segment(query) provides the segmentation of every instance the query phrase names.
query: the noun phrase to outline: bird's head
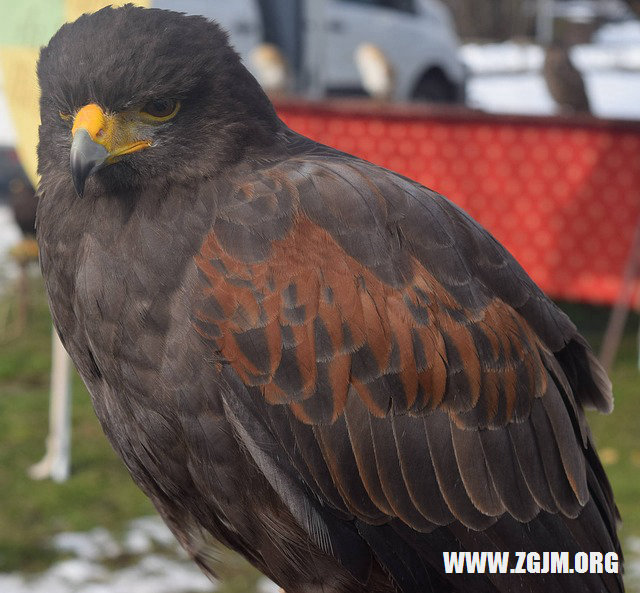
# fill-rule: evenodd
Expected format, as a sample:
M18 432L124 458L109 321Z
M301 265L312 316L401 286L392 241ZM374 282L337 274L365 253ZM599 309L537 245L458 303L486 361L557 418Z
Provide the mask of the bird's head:
M119 8L106 8L62 27L41 52L37 69L41 92L41 119L39 153L39 171L44 176L63 173L79 195L83 194L87 180L91 177L94 188L107 190L130 189L157 180L185 180L215 174L242 156L245 150L271 143L280 123L269 101L228 43L226 34L215 24L201 17L129 5Z

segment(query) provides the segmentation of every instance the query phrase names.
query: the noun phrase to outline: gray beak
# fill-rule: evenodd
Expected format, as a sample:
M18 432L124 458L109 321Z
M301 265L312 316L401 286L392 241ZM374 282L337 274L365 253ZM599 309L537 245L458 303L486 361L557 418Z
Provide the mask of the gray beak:
M73 181L74 186L78 196L82 197L87 178L101 167L104 163L109 155L105 147L93 141L88 131L82 128L75 132L72 143L70 153L70 164Z

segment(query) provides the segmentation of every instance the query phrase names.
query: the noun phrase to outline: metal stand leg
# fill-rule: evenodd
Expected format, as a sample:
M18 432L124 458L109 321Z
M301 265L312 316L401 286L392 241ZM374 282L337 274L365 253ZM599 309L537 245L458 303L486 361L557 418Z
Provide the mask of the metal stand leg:
M52 366L49 423L49 432L46 445L46 453L43 459L29 469L29 476L34 479L44 479L49 477L58 482L65 481L70 475L71 414L70 359L54 329L52 343Z
M610 317L605 333L600 354L600 360L605 370L609 372L618 350L632 301L635 282L640 275L640 220L636 228L627 262L623 280L619 295Z

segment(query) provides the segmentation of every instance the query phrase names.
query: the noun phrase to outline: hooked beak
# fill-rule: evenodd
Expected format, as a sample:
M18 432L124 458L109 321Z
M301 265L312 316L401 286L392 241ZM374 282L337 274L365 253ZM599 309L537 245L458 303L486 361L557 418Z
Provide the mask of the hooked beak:
M92 139L88 131L83 128L79 128L74 135L70 153L70 163L73 183L78 196L83 197L85 184L88 177L100 168L104 164L108 157L109 153L106 148Z
M70 165L74 187L78 195L82 198L87 178L102 167L116 162L121 156L147 148L152 145L149 139L139 139L136 122L124 113L120 114L105 113L99 105L92 103L81 108L74 117L72 131L73 139L70 152Z

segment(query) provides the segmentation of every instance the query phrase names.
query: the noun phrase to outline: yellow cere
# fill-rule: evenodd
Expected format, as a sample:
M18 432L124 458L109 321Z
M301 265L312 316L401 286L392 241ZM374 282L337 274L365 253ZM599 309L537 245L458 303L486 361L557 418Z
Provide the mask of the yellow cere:
M116 114L110 113L105 113L99 105L92 103L81 108L75 116L71 134L75 134L78 129L86 129L93 141L105 147L109 153L109 160L149 147L152 143L150 139L144 137L146 118L142 118L140 112L128 111Z

